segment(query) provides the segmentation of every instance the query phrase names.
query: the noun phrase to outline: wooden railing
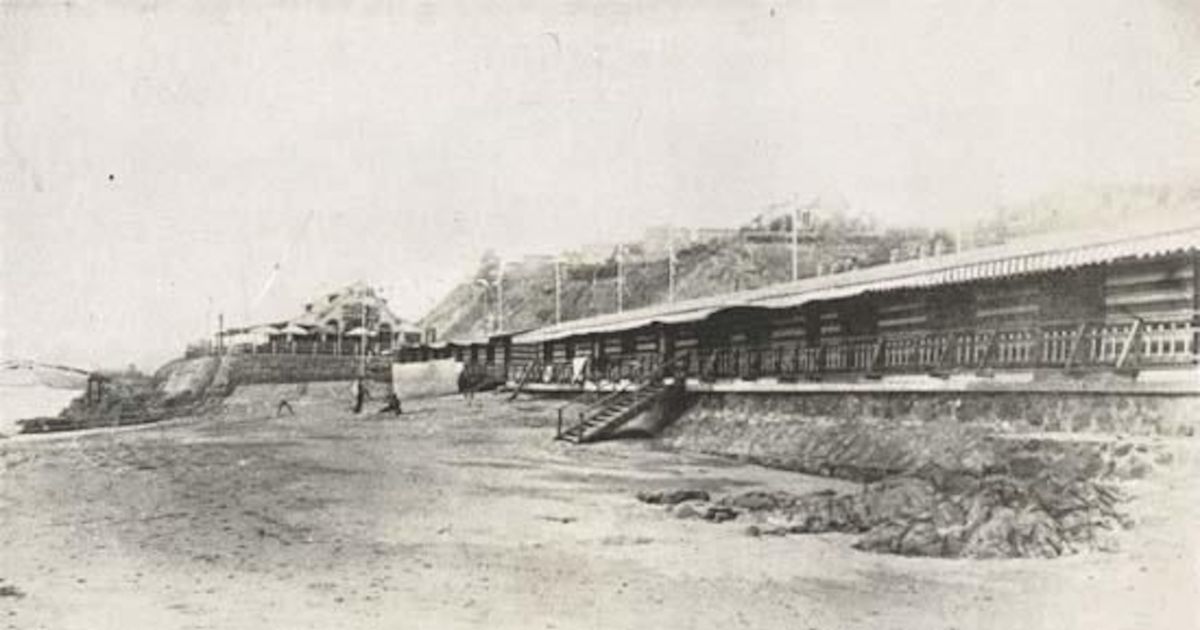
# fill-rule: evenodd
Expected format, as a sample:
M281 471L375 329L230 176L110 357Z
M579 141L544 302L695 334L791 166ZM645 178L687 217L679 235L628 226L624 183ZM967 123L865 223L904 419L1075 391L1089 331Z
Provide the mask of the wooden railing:
M1001 369L1057 368L1068 369L1125 369L1185 365L1197 362L1196 329L1189 320L1116 323L1092 322L990 330L952 330L932 333L845 338L811 346L800 342L683 350L676 353L681 373L700 379L754 379L762 377L799 378L838 374L939 373Z
M213 356L228 354L300 355L349 356L359 356L364 350L358 343L344 339L340 344L335 341L296 340L291 341L277 340L262 344L230 344L219 347L212 343L192 344L185 349L185 357ZM368 342L364 353L369 356L382 356L393 355L400 350L400 346Z
M564 431L564 418L570 415L574 416L573 423L578 424L583 423L588 415L609 405L619 398L632 390L662 384L665 378L669 377L681 361L680 357L676 357L665 362L658 361L653 370L640 374L638 378L626 380L613 390L596 397L586 394L562 405L557 408L557 426L556 439L562 438Z
M676 350L664 366L663 356L652 351L591 358L582 374L577 374L573 361L487 364L488 373L501 381L569 385L606 381L613 384L639 382L652 375L684 376L703 380L777 378L783 380L815 379L839 375L936 374L1023 369L1100 370L1138 369L1196 364L1198 358L1197 337L1200 330L1188 317L1165 320L1141 320L1126 322L1053 322L1035 326L988 329L955 329L933 332L846 337L811 345L799 341Z

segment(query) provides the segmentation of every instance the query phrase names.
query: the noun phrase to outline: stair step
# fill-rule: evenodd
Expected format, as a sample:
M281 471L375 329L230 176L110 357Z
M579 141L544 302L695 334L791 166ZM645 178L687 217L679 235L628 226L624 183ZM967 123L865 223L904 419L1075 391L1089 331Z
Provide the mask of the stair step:
M608 427L617 426L661 397L670 388L662 382L650 382L641 384L638 388L610 394L589 394L578 401L586 401L594 405L600 400L604 401L599 408L593 407L591 411L578 418L578 423L560 434L559 438L565 441L576 443L582 443Z

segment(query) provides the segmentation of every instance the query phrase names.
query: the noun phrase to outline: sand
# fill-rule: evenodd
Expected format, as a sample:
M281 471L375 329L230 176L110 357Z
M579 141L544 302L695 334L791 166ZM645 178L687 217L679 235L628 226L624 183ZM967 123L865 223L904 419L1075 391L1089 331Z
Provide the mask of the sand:
M484 396L474 408L455 398L407 404L405 416L352 416L337 403L299 404L297 417L275 418L234 413L149 426L0 439L0 628L102 629L107 628L664 628L911 629L990 628L1103 629L1200 627L1197 549L1195 545L1196 487L1185 457L1178 474L1131 484L1140 525L1128 534L1121 551L1051 560L965 561L875 555L851 549L852 537L838 534L753 539L737 521L720 524L673 519L664 509L637 502L635 492L685 486L723 493L757 488L799 491L853 488L852 484L660 449L650 441L575 446L552 441L552 403Z

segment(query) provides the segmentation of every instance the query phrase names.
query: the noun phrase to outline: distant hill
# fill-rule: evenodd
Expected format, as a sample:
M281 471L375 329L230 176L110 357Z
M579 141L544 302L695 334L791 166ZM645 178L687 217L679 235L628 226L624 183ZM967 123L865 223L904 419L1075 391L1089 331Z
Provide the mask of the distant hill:
M760 217L738 229L687 232L687 241L676 245L676 300L756 288L791 280L791 211L780 217ZM804 223L798 264L801 278L832 270L875 265L888 262L895 254L911 258L949 243L949 235L918 229L879 230L870 222L838 214ZM500 262L493 256L485 256L476 273L449 292L419 323L424 329L435 329L440 340L485 337L494 327L496 292L494 288ZM552 258L530 259L504 265L503 278L503 329L521 330L555 323L555 266ZM563 253L561 306L563 321L617 311L617 246L609 257L582 261L574 253ZM668 256L661 247L637 242L624 244L624 309L632 309L668 301Z
M676 299L700 297L784 282L791 278L791 230L793 217L799 217L801 278L835 270L883 264L894 258L906 259L952 249L954 240L949 233L918 229L880 229L870 217L850 215L843 197L818 198L804 207L785 203L772 205L738 228L675 230L677 269ZM1166 184L1132 184L1084 186L1050 192L1021 203L1002 207L963 229L962 236L967 247L985 246L1040 233L1104 226L1114 228L1193 217L1200 221L1200 184L1186 182ZM478 338L494 330L496 286L499 261L486 255L475 274L454 288L419 323L424 329L434 328L441 339ZM606 246L589 246L584 252L563 252L562 317L564 321L617 311L617 244ZM553 260L543 256L503 266L503 329L518 330L553 324L555 317ZM624 308L631 309L667 301L668 265L663 227L649 229L642 241L623 244L625 277Z
M34 387L48 387L58 389L80 390L86 388L87 378L87 372L82 370L65 366L51 365L31 361L7 360L0 363L0 386L15 387L27 386Z

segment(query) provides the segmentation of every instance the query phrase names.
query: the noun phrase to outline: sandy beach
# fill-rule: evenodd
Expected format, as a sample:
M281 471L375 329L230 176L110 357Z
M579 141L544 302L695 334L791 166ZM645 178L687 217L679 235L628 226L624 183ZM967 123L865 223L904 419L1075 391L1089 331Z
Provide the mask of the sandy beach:
M338 400L298 406L294 417L228 413L143 427L0 440L0 628L94 629L126 627L189 628L848 628L1097 628L1197 628L1196 487L1181 476L1188 462L1158 479L1131 486L1138 523L1119 552L1046 560L980 561L918 559L856 552L845 534L753 539L738 521L720 524L680 520L634 499L636 491L687 486L719 492L759 488L798 491L854 487L846 482L783 472L701 455L663 451L648 441L572 446L552 441L552 403L481 396L473 407L454 397L411 404L404 416L352 416Z

